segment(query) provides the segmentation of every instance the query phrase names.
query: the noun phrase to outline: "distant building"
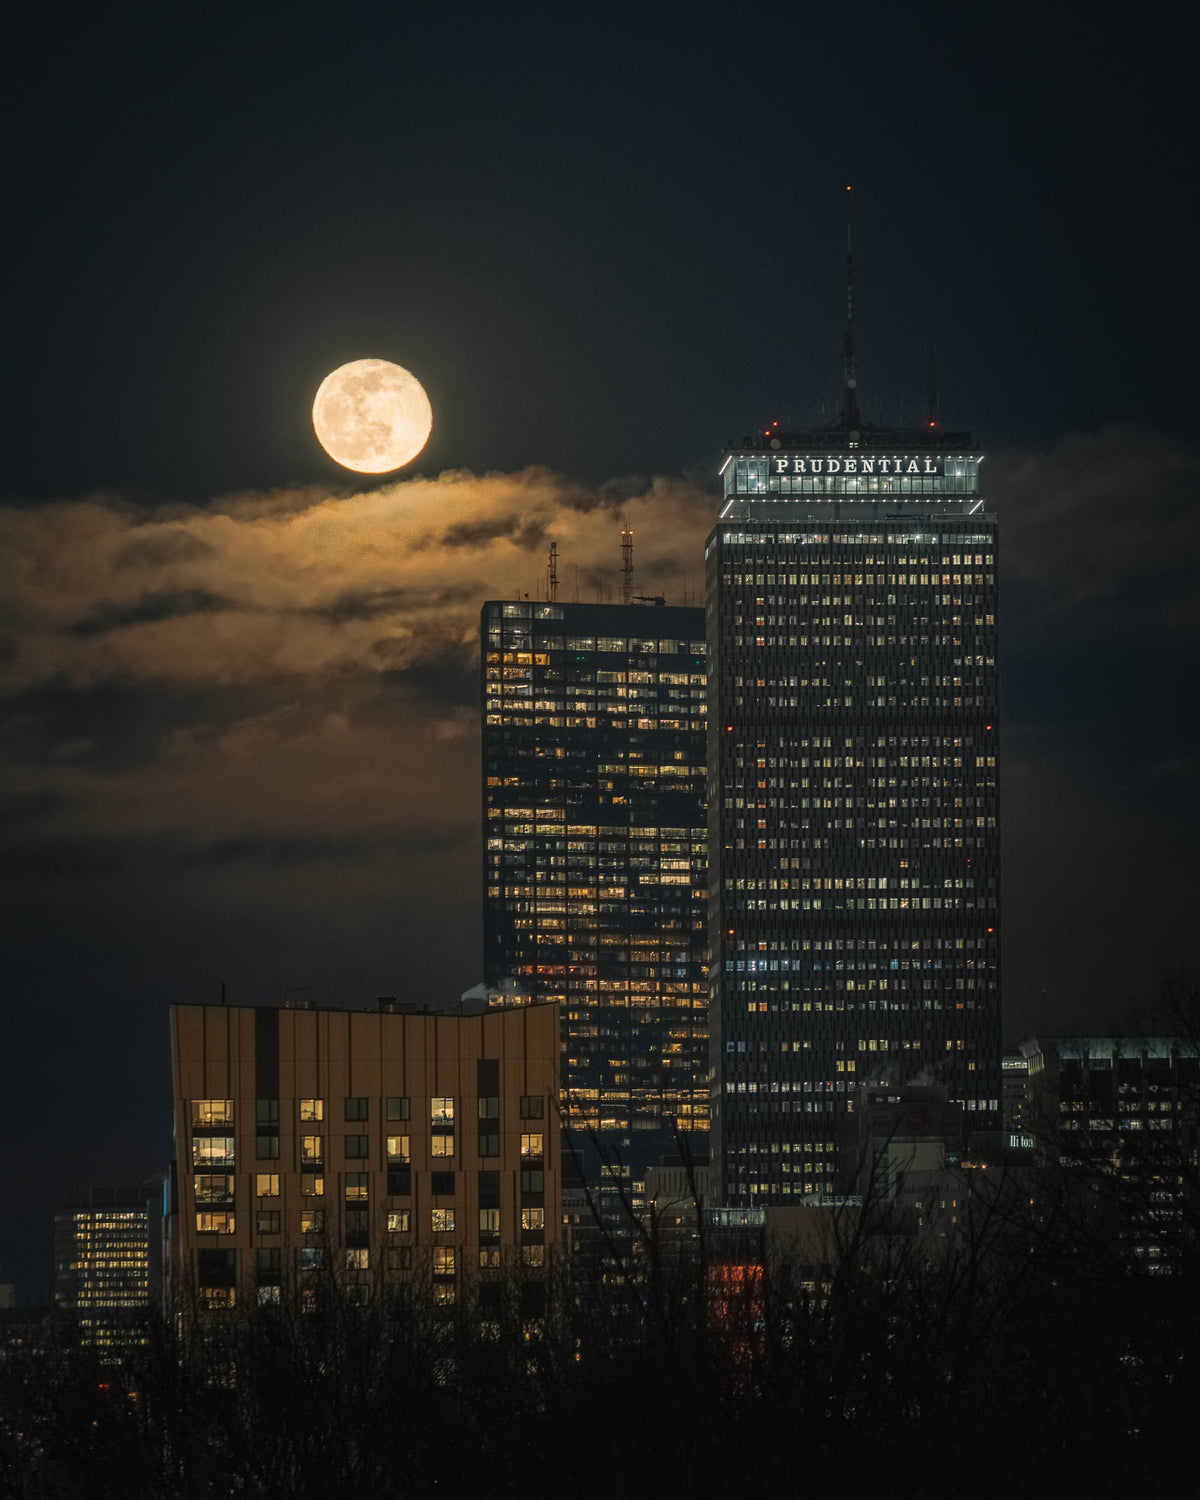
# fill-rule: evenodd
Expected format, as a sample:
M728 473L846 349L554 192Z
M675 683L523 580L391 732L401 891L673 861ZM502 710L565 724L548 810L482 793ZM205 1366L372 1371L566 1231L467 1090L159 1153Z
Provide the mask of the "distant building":
M592 1184L600 1183L637 1199L648 1166L687 1136L707 1156L706 779L704 746L706 654L703 610L648 604L532 603L489 601L482 609L485 986L500 1006L527 997L560 1003L563 1029L563 1101L571 1133L571 1162Z
M839 1191L837 1157L847 1130L848 1102L863 1081L899 1085L925 1077L945 1087L972 1131L997 1131L1000 1122L997 525L978 486L982 456L968 434L874 428L858 415L854 378L849 375L843 421L828 430L788 433L776 425L733 446L723 464L724 504L706 548L709 612L710 911L713 1159L729 1206L780 1205Z
M1027 1131L1046 1146L1052 1141L1069 1155L1071 1142L1107 1149L1123 1140L1128 1144L1196 1132L1200 1102L1200 1049L1195 1041L1177 1037L1035 1036L1021 1043L1018 1052L1028 1070L1023 1117Z
M1098 1224L1106 1217L1119 1245L1140 1270L1157 1275L1174 1270L1179 1251L1189 1249L1196 1205L1200 1198L1200 1048L1195 1040L1177 1037L1043 1036L1027 1039L1019 1048L1029 1070L1026 1123L1039 1159L1066 1169L1059 1190L1075 1175L1084 1184Z
M477 1298L485 1305L505 1273L539 1286L559 1233L558 1007L549 1004L468 1014L419 1011L386 1000L372 1011L177 1005L171 1011L175 1149L170 1229L171 1292L178 1305L207 1310L312 1298L320 1286L335 1284L362 1301L402 1285L424 1287L438 1303Z
M157 1312L161 1288L161 1238L163 1185L161 1179L138 1184L70 1189L66 1206L54 1213L53 1266L53 1297L56 1308L74 1315L81 1342L113 1356L144 1339L147 1320Z
M957 1226L965 1192L961 1166L965 1145L963 1108L960 1102L951 1101L945 1086L862 1085L855 1093L851 1105L857 1133L851 1165L858 1193L877 1227L879 1220L886 1219L890 1232L948 1233Z

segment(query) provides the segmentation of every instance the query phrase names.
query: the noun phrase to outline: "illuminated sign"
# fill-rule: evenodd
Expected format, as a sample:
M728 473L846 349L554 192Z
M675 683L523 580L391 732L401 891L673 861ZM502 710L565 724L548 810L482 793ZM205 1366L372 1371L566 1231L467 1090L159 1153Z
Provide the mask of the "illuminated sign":
M940 476L944 474L944 460L940 457L897 455L882 457L859 455L834 457L790 456L776 454L768 456L775 474L792 474L815 475L825 474L866 475Z

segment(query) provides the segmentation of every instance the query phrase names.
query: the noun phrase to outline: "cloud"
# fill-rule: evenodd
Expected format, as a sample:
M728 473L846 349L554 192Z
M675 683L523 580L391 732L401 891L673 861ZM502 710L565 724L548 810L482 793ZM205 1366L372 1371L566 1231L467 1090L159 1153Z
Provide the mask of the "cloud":
M640 569L659 586L696 570L712 502L691 486L656 479L634 494L588 490L540 469L509 475L454 472L340 496L310 490L229 497L202 508L139 516L116 501L97 499L0 513L0 585L8 602L12 651L0 674L0 686L12 690L51 680L85 684L117 679L233 684L367 670L385 671L435 656L447 643L473 640L482 599L543 590L547 539L559 541L560 569L571 591L577 564L582 588L594 588L601 573L615 577L619 560L619 516L637 532Z
M23 849L39 876L68 867L74 849L135 847L179 868L278 870L307 862L332 867L385 843L396 852L474 836L478 815L477 627L484 599L544 591L547 538L558 540L563 597L592 596L606 574L610 598L618 577L622 523L636 530L640 574L675 597L698 571L714 501L691 485L662 480L589 489L539 468L513 474L449 473L346 494L307 489L221 497L208 506L138 512L112 496L0 512L0 590L6 599L11 650L0 671L9 712L0 745L11 813L47 840L47 859ZM80 868L99 868L91 852Z

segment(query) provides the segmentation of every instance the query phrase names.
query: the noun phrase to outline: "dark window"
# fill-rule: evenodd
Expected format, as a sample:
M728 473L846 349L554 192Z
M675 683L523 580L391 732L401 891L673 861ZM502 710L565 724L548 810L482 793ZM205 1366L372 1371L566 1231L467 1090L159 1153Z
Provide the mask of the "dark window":
M389 1195L398 1196L406 1196L411 1194L411 1167L405 1166L403 1167L389 1167L387 1173L387 1191Z
M432 1172L431 1177L431 1193L436 1196L451 1195L455 1192L455 1174L451 1172Z
M539 1169L522 1169L521 1174L521 1193L540 1194L544 1192L544 1173Z
M258 1210L256 1218L257 1232L261 1234L277 1234L281 1232L281 1210Z
M493 1207L498 1208L500 1204L500 1175L498 1171L479 1171L478 1176L478 1196L480 1208Z
M386 1120L391 1121L407 1121L410 1117L410 1099L406 1096L393 1096L386 1099Z
M344 1139L345 1154L347 1158L365 1159L369 1154L369 1138L365 1135L346 1135Z
M344 1102L344 1119L348 1121L362 1121L368 1119L368 1100L364 1097L347 1097Z
M268 1284L278 1281L281 1274L281 1250L277 1246L256 1250L256 1269L258 1282Z
M257 1099L256 1104L256 1120L259 1125L279 1124L279 1099Z
M500 1136L498 1132L485 1132L481 1131L478 1138L478 1153L480 1157L496 1157L500 1155Z
M520 1103L520 1118L525 1119L541 1119L544 1115L544 1096L521 1096Z
M257 1136L256 1155L259 1160L275 1159L279 1157L280 1151L280 1143L278 1135L265 1135L261 1134Z
M347 1233L365 1233L369 1231L370 1225L370 1209L354 1207L347 1207L344 1212L345 1229Z
M393 1246L388 1248L387 1253L388 1269L409 1270L412 1266L412 1246Z
M478 1101L478 1116L480 1120L495 1120L499 1118L500 1110L500 1101L498 1096L481 1096Z
M479 1096L497 1096L500 1092L500 1076L499 1061L495 1059L484 1059L477 1062L477 1078L476 1091Z
M236 1279L236 1250L198 1250L197 1255L197 1281L200 1286L234 1286Z

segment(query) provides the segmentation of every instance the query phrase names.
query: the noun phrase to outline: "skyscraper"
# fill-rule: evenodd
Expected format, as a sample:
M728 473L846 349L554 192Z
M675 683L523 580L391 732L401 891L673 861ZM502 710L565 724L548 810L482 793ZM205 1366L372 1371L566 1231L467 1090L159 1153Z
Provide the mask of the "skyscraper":
M677 1133L699 1133L699 1152L707 1155L707 1064L705 773L705 650L703 610L648 604L602 605L490 601L482 610L485 979L490 986L512 980L527 996L561 1002L563 1018L563 1095L574 1144L634 1183L657 1157L675 1147Z
M977 488L981 456L968 435L870 427L858 412L849 333L846 400L841 423L825 431L788 433L775 424L734 447L723 463L724 506L706 547L710 670L709 747L714 1151L730 1205L779 1203L837 1190L848 1103L858 1082L941 1083L964 1110L967 1130L997 1129L999 1093L999 859L996 582L997 526Z
M81 1341L104 1354L116 1356L143 1341L160 1290L163 1183L155 1180L139 1184L71 1189L67 1205L54 1214L54 1305L76 1315Z

